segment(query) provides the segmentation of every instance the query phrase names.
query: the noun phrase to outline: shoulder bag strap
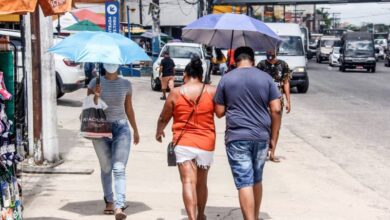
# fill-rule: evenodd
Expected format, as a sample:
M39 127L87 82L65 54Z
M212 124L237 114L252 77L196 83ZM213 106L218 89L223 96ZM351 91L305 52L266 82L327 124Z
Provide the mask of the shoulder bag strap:
M198 104L205 88L206 83L203 83L202 89L200 94L196 100L195 105L189 116L189 117L184 126L178 138L174 144L174 147L176 147L176 146L182 137L183 137L184 133L185 130L187 126L195 111L195 108Z

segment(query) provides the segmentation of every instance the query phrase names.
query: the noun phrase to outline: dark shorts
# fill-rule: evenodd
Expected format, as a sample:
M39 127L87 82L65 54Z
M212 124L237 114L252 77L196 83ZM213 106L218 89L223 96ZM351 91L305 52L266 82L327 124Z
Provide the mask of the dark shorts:
M229 162L231 168L237 190L245 187L252 186L257 183L262 181L263 171L264 165L267 157L268 149L268 142L246 141L234 141L227 144L226 149Z

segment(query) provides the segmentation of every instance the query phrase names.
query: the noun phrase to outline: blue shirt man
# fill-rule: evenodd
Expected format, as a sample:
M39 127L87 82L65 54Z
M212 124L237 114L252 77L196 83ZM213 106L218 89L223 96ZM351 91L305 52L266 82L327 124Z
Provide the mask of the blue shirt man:
M218 86L214 101L216 104L216 113L218 117L223 117L226 113L226 128L225 139L227 155L236 186L239 191L240 202L243 215L245 219L252 220L259 218L261 198L262 196L262 177L264 164L267 157L268 149L276 147L281 120L281 103L280 99L281 95L272 78L266 73L254 67L254 53L252 49L248 47L240 47L235 50L234 59L237 64L237 68L224 76Z

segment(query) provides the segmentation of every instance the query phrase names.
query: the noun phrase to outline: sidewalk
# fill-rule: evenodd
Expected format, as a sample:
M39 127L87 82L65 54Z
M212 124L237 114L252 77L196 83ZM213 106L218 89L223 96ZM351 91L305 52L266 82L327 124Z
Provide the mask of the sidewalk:
M264 176L264 194L262 210L262 218L267 219L327 220L332 219L390 219L390 202L384 199L373 190L361 185L334 163L283 126L281 133L278 154L283 156L281 164L266 163ZM86 93L85 89L75 93L67 95L59 101L58 111L59 117L59 137L61 150L66 162L60 168L77 168L96 169L92 175L48 175L24 174L23 180L24 206L24 217L28 220L92 220L115 219L101 214L104 207L100 178L99 165L91 142L78 136L80 107L82 98ZM127 219L140 220L171 220L186 219L184 207L181 196L181 186L177 169L167 167L165 148L171 137L170 129L166 129L167 137L162 145L154 140L156 124L163 103L159 99L160 94L150 90L150 77L131 79L133 85L135 110L141 137L141 145L132 147L127 170L127 197L129 207L126 211L129 215ZM206 213L209 220L242 220L236 191L227 161L223 141L225 125L224 120L217 120L217 147L214 164L209 174L209 199ZM286 116L286 121L294 119Z

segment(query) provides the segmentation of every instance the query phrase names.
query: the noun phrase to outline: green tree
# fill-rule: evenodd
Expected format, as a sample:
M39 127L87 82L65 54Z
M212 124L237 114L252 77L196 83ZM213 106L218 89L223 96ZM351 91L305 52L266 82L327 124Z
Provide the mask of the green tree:
M321 10L317 9L317 15L321 16L325 24L324 28L326 28L326 29L330 28L332 21L330 17L330 16L329 12L325 11L324 12L324 8L321 8Z

